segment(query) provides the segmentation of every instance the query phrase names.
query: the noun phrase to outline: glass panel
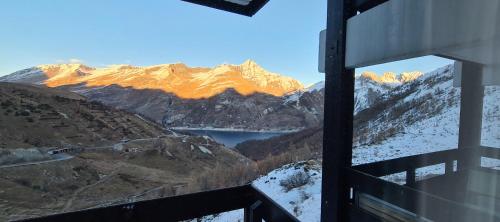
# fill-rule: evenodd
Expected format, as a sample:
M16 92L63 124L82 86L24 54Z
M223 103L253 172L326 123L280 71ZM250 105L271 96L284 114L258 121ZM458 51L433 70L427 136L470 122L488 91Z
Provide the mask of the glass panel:
M406 172L399 172L401 173L397 173L384 176L383 176L379 178L390 182L396 183L402 185L404 185L406 182Z
M436 57L423 57L417 59L402 61L360 69L356 70L355 105L355 112L353 161L355 165L444 150L458 148L458 131L460 96L460 91L453 84L453 61Z
M491 168L493 169L500 170L500 160L498 159L485 157L481 157L481 167Z
M400 83L404 76L392 74L379 75L368 71L389 67L404 63L408 66L409 60L358 69L357 76L371 79L362 84L356 83L356 99L353 160L355 166L348 170L350 186L354 191L353 205L365 211L355 212L353 217L365 214L375 215L387 221L499 221L500 177L498 169L500 165L500 119L498 114L500 109L500 79L498 50L500 37L497 18L500 13L497 2L472 2L463 0L421 1L400 0L387 2L374 9L363 12L348 20L346 65L354 67L387 62L429 53L457 60L452 64L425 74L406 84ZM436 57L416 59L422 67L435 63ZM373 82L385 82L388 87L373 87ZM473 14L477 15L472 21L464 16Z
M419 181L419 180L423 180L438 176L445 174L445 165L443 162L442 164L438 164L429 166L423 167L416 169L416 180Z

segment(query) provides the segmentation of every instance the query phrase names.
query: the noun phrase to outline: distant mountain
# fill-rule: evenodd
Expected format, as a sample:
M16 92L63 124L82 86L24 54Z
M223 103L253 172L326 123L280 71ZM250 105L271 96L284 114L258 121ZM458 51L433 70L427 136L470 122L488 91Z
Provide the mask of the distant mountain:
M0 78L0 81L30 83L62 88L87 96L91 100L98 101L111 106L137 113L151 120L169 127L186 127L201 128L205 127L265 130L297 129L318 124L317 113L309 114L283 103L281 96L287 95L304 88L300 82L291 78L267 71L251 60L247 60L241 65L220 65L214 68L192 68L182 64L170 64L145 67L136 67L128 65L117 65L104 68L93 68L78 64L43 65L19 71Z
M292 130L320 126L323 119L323 107L324 81L305 87L297 80L266 71L250 59L239 65L221 65L214 68L192 68L182 64L170 64L145 67L136 67L128 65L117 65L98 69L78 64L44 65L19 71L7 76L0 77L0 81L31 83L63 88L84 95L90 99L107 105L137 113L166 127L213 128L232 128L252 130ZM399 74L387 73L381 76L371 73L365 73L356 78L356 104L355 113L370 107L392 89L401 85L410 83L420 77L420 72Z
M241 95L249 95L255 93L262 93L279 96L302 89L302 84L297 80L267 71L250 59L239 65L221 65L213 68L189 67L182 63L174 64L167 64L143 67L137 67L129 65L114 65L103 68L94 68L79 64L67 64L43 65L19 71L0 78L0 81L33 83L42 84L52 87L56 87L72 85L83 85L88 88L103 87L114 85L136 89L160 90L166 93L171 93L182 99L196 99L209 98L232 88Z
M415 72L404 72L400 74L397 74L392 72L388 72L381 74L383 75L378 75L377 73L371 72L363 72L358 78L366 79L381 84L389 85L390 84L397 86L406 83L411 82L417 79L423 75L423 73L418 71L413 71Z
M372 106L376 102L382 99L388 92L397 87L405 84L409 84L423 76L422 72L405 72L400 74L390 73L390 72L379 75L373 72L365 72L355 78L355 106L354 113L357 113ZM285 96L286 103L295 103L299 102L301 98L310 96L311 95L319 95L322 97L324 93L325 82L321 81L307 87L302 90L298 90L295 92ZM317 100L315 107L312 103L307 105L318 110L323 110L323 98Z

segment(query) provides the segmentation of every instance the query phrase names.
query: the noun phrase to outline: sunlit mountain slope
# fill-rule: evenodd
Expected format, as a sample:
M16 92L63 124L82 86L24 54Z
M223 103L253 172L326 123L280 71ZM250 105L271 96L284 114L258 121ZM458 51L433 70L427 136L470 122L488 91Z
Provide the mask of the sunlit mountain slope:
M172 93L181 98L190 99L208 98L221 93L230 88L234 89L242 95L248 95L254 93L262 93L279 96L302 89L302 84L294 79L267 71L250 59L239 65L231 65L225 64L212 68L189 67L182 63L172 64L166 64L142 67L127 65L114 65L103 68L94 68L79 64L65 64L43 65L19 71L5 77L0 78L3 81L18 81L42 84L52 87L83 84L87 87L100 87L114 85L139 89L160 90L167 93Z

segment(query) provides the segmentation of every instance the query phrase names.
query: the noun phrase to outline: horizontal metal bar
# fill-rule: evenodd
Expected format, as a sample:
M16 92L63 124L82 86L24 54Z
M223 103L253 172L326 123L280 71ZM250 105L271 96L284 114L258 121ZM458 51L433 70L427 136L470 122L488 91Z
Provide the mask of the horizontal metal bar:
M183 1L201 5L230 12L231 12L247 16L252 16L264 6L269 0L255 0L251 1L248 5L242 5L227 1L223 0L181 0Z
M452 149L418 155L411 156L388 160L370 163L355 166L351 167L354 169L377 177L384 176L407 171L409 169L415 169L419 168L447 162L452 161L457 159L458 149Z
M499 216L486 211L485 209L476 208L462 204L434 195L408 187L389 182L353 169L347 167L347 178L356 193L363 193L371 195L381 200L407 210L425 218L437 221L465 221L463 215L471 216L479 221L496 221L500 220Z
M222 10L231 12L247 16L249 16L248 13L246 6L241 5L234 3L222 0L214 0L210 1L204 0L181 0L183 1L192 3L209 7Z
M286 210L265 194L258 189L254 187L255 194L255 198L262 202L259 212L263 215L263 219L266 221L272 222L276 221L277 222L299 222L299 220L297 219Z
M256 190L250 185L190 194L163 198L113 206L66 213L25 220L26 221L81 221L83 222L90 221L175 221L191 219L213 214L244 208L255 202Z
M388 1L389 0L352 0L352 3L356 10L362 12L370 9Z
M254 0L249 3L247 11L248 15L248 16L252 16L258 12L264 5L268 3L269 0Z
M384 201L380 199L364 193L358 193L357 205L356 206L381 218L382 218L382 221L389 221L412 222L416 221L423 222L424 220L419 220L418 216L415 214L406 210ZM424 221L427 222L431 222L429 221Z
M267 221L283 221L298 222L298 220L270 198L251 185L209 191L189 194L137 202L128 204L124 204L101 208L91 209L48 216L24 220L28 221L93 221L179 221L197 218L209 215L240 209L244 209L249 210L251 205L258 201L261 203L257 210L259 214Z
M349 221L353 221L358 222L356 221L371 222L385 222L382 218L378 217L375 215L366 211L363 209L351 204L350 203L347 207L347 208L349 212Z
M481 152L481 156L490 158L499 159L500 159L500 148L495 148L491 147L481 146L480 148Z

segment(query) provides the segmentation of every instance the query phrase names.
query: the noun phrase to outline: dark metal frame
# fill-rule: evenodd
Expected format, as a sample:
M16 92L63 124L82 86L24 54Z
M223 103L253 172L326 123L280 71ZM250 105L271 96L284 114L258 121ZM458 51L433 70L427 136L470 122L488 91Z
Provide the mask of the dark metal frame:
M243 186L190 194L124 204L60 214L25 220L24 221L42 222L47 221L55 222L60 221L84 222L101 221L149 221L153 222L178 221L193 219L209 215L240 209L244 209L244 222L261 222L263 219L270 222L277 221L283 221L298 222L298 220L267 196L251 185Z
M353 5L351 6L357 10L357 11L362 12L368 10L372 8L388 1L390 0L352 0L350 4Z
M327 16L325 78L324 132L323 145L322 184L321 221L348 221L347 214L340 212L347 212L348 209L347 204L353 202L350 198L350 188L347 180L345 180L346 173L345 168L351 167L352 163L353 114L354 106L354 69L346 69L345 64L346 40L346 24L348 19L356 15L358 11L362 12L383 3L388 0L328 0Z
M322 173L322 190L321 213L321 221L327 222L334 221L347 221L346 214L339 212L346 212L345 203L349 202L349 190L347 182L344 178L344 173L343 169L351 166L352 154L353 117L354 103L354 69L345 69L346 33L346 23L347 19L355 15L357 11L352 6L348 0L329 0L327 8L326 53L325 70L325 85L324 118L323 154Z
M242 15L248 16L252 16L262 8L269 0L253 0L247 5L241 5L223 0L181 0L183 1L193 3L210 7L239 14Z
M486 157L500 159L500 149L480 146L483 88L481 84L480 72L481 68L476 64L463 62L465 72L479 73L475 75L462 76L462 86L459 148L455 149L366 164L352 167L352 159L354 76L354 70L345 68L346 34L346 22L358 12L362 12L388 1L386 0L328 0L328 9L325 70L326 75L325 92L323 155L322 212L321 221L326 222L357 221L384 221L379 215L374 215L361 207L359 195L369 195L381 201L417 215L437 221L462 221L461 215L473 215L477 221L500 221L499 217L483 210L465 205L460 202L453 201L439 195L423 192L418 187L457 179L457 189L465 188L470 170L481 170L493 175L500 173L480 167L480 157ZM445 164L445 175L417 182L415 171L419 168L437 164ZM401 172L406 172L406 182L404 186L380 179L379 177ZM456 162L458 171L453 170Z

